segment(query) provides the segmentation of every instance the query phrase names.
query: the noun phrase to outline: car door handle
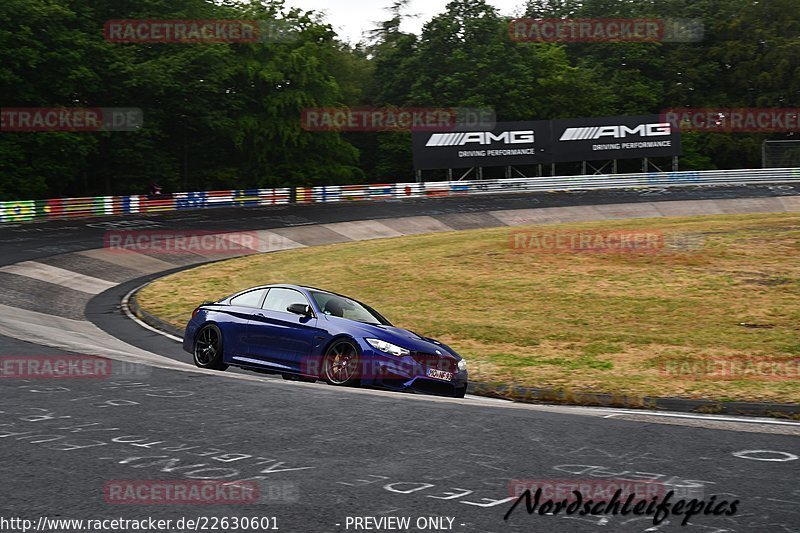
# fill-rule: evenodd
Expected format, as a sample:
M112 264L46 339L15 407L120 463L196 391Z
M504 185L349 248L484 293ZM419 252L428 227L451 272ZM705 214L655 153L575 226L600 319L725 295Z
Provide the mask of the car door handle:
M261 318L265 318L265 315L261 313L257 313L254 315Z

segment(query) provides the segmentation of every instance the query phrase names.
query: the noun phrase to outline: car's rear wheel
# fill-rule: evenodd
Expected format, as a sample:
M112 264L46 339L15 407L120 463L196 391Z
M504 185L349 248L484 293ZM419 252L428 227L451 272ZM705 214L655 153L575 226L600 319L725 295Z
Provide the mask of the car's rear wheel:
M195 339L193 353L193 357L195 365L201 368L224 371L229 367L223 361L223 338L222 333L218 326L212 324L208 324L199 331Z
M354 386L359 384L359 377L360 357L358 348L352 341L345 339L340 339L332 343L327 349L323 360L322 377L328 383L333 385L348 386Z

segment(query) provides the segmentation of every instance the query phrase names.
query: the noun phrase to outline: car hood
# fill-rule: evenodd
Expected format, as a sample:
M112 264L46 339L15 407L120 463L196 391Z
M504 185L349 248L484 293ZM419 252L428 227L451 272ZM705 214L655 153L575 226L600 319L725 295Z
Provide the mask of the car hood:
M368 324L348 319L326 315L322 315L329 321L336 323L353 335L368 338L375 338L392 343L410 350L435 354L437 350L440 352L455 356L460 359L459 355L446 345L431 338L423 337L409 330L392 326Z

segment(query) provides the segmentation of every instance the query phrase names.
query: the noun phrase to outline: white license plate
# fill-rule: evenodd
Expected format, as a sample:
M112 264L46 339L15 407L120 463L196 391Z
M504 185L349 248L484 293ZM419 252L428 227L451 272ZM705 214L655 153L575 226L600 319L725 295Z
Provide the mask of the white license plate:
M435 369L427 369L427 377L448 381L452 381L453 377L453 373Z

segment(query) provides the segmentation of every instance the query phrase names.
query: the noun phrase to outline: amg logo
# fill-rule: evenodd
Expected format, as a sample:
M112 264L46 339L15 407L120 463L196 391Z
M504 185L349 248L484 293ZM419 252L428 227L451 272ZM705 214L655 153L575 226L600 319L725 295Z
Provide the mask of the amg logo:
M489 145L495 142L501 142L505 144L528 144L534 142L534 131L530 130L522 131L509 131L496 134L489 132L436 133L432 134L425 146L463 146L471 143L483 145Z
M652 124L642 124L634 127L620 126L610 126L588 127L567 128L560 138L560 141L594 140L606 137L618 139L625 138L630 135L637 135L643 137L647 137L670 136L672 131L670 123L656 123Z

